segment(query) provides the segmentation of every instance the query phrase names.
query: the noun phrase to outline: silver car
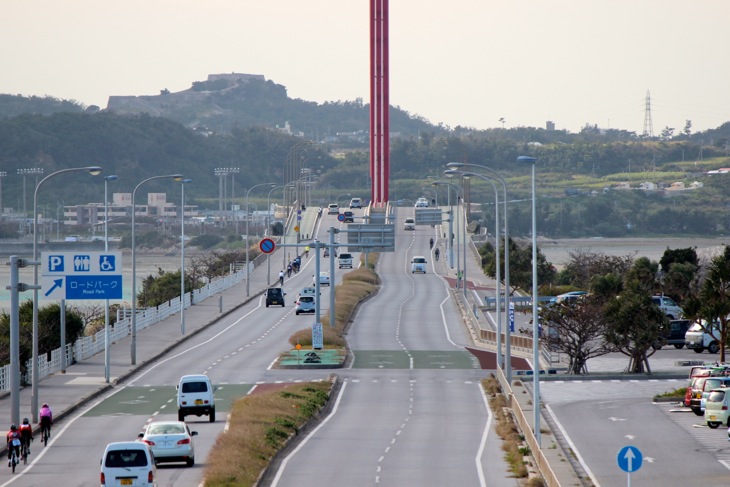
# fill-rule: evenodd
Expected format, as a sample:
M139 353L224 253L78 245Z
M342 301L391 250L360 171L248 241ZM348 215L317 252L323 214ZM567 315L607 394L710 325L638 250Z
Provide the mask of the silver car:
M295 314L298 315L302 313L315 313L315 300L314 296L300 296L296 302L295 309Z
M158 422L151 422L139 436L140 440L148 445L154 456L155 464L170 462L184 462L189 467L194 466L194 448L192 437L198 434L196 431L191 432L185 422L178 421L162 421Z

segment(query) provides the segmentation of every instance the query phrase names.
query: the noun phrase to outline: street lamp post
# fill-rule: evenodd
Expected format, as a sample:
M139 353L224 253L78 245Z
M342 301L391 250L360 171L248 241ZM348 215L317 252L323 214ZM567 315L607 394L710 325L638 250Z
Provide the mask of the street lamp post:
M270 190L267 195L267 228L266 233L268 236L271 229L271 199L270 201L271 194L274 190L282 186L273 186ZM271 283L271 277L270 279L271 269L271 265L270 261L271 256L270 252L267 256L267 285Z
M450 237L453 231L452 225L453 223L453 212L451 206L451 202L450 193L452 184L444 181L436 181L431 184L435 186L442 185L447 185L447 206L449 206L449 226L448 230L449 234L449 239L447 239L448 248L449 252L448 256L449 262L450 267L453 268L453 249L450 241Z
M185 241L184 222L185 200L185 185L193 181L190 179L184 179L180 181L181 183L181 262L181 278L180 313L181 335L185 335L185 258Z
M486 166L475 164L455 162L451 162L446 165L451 169L458 169L463 167L470 168L479 168L487 171L491 174L488 177L497 181L501 184L503 191L503 196L504 210L503 215L505 241L504 250L505 270L504 274L505 284L505 311L509 317L510 291L509 240L508 223L507 198L507 188L505 180L494 170ZM504 370L507 381L511 383L512 372L511 365L511 331L508 319L505 334L506 338L505 343L505 359ZM501 296L497 295L497 306L501 306ZM498 366L503 367L499 363ZM496 278L499 279L499 274Z
M539 379L540 366L539 353L538 294L537 269L537 247L536 224L536 197L535 172L536 158L525 156L518 156L517 162L531 164L532 202L532 302L533 324L533 365L534 369L533 373L534 407L534 433L539 447L541 443L540 420L540 402Z
M33 315L32 352L32 387L31 406L34 423L38 420L38 345L38 336L39 332L38 327L38 269L39 263L34 265ZM43 178L36 186L34 192L34 209L33 232L34 239L33 244L33 262L38 263L37 202L38 192L42 185L49 179L60 174L69 172L86 171L93 175L97 175L101 173L102 168L97 166L89 166L87 167L69 168L56 171ZM62 354L67 353L63 349Z
M344 196L345 197L349 197L352 195L349 193L344 194L338 195L336 199L335 198L335 202L338 206L339 208L339 199Z
M500 237L499 214L499 192L493 180L485 176L475 173L459 171L464 179L468 179L472 177L476 177L490 183L494 190L495 196L495 257L496 275L501 276L500 249ZM496 304L497 340L496 344L497 352L497 363L502 368L502 341L501 337L503 328L502 324L501 307L499 303L499 299L501 295L501 283L499 278L497 278L495 291L496 295Z
M173 174L171 175L162 175L150 177L140 182L134 189L132 195L132 236L131 240L132 252L132 300L131 309L132 317L131 332L132 336L131 345L131 365L136 365L136 320L137 316L136 309L136 242L135 238L136 232L135 225L136 207L135 203L136 193L140 186L149 181L157 179L170 178L179 181L183 178L181 174Z
M26 176L31 175L36 176L35 184L38 185L37 177L43 174L44 169L39 167L34 167L32 168L22 168L17 170L18 174L23 176L23 226L22 224L23 232L23 237L25 236L27 211L26 206ZM35 227L34 230L35 233Z
M109 312L109 300L105 299L105 326L104 330L105 350L105 379L106 383L110 383L110 347ZM108 182L117 180L119 176L115 175L104 176L104 203L105 207L104 214L104 232L105 252L108 251L108 224L109 218L108 201Z
M275 183L260 183L249 188L246 192L246 297L250 296L250 284L249 279L250 275L249 262L249 224L250 220L249 205L249 197L250 191L257 187L268 185L273 189L275 187Z
M3 171L0 171L0 220L2 219L3 211L2 188L2 179L7 176L7 172Z

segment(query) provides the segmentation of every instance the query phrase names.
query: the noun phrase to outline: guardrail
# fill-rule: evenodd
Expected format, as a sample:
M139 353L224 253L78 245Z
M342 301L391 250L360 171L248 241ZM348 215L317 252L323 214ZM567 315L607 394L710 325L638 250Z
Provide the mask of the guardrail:
M184 304L186 308L235 285L246 279L246 271L245 266L242 270L213 280L204 286L184 295ZM104 329L92 335L79 338L72 344L67 344L65 352L67 366L84 360L104 350ZM137 331L158 323L179 312L181 308L181 300L179 296L156 308L137 309ZM62 356L61 348L51 351L50 360L45 352L38 356L38 374L39 380L61 370ZM131 334L131 313L124 309L117 313L118 318L116 322L110 325L110 342L117 341L126 337ZM8 391L10 387L10 363L0 368L0 391ZM31 384L32 358L25 363L25 372L20 379L23 384ZM248 264L252 270L266 261L267 254L260 254Z

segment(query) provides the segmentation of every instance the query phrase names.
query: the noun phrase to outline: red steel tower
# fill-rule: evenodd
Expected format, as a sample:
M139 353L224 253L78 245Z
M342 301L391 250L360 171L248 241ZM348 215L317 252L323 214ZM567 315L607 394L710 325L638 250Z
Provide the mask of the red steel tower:
M371 200L373 204L380 204L388 201L389 167L389 73L388 0L370 0L370 122L370 156Z

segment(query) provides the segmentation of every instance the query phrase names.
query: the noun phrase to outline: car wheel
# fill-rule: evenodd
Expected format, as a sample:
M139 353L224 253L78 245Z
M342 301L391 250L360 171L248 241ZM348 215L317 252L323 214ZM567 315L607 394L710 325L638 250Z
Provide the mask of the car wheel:
M267 309L269 307L269 303L267 301L266 305Z
M299 311L296 311L295 314L298 315L300 314Z
M677 349L682 349L684 346L684 344L676 344L673 346Z
M712 429L717 429L720 425L722 423L716 422L707 422L707 426Z
M194 464L194 458L191 458L186 461L186 466L188 467L192 467Z
M693 411L695 415L699 416L703 416L704 415L704 411L703 411L699 408L692 408L692 412Z
M212 423L216 422L215 421L215 408L213 407L209 415L209 421Z
M661 340L656 340L656 341L652 343L652 348L655 350L660 350L663 346L663 344Z
M719 344L716 342L712 342L708 347L708 352L714 354L719 352Z
M185 415L181 412L179 410L178 415L178 421L183 422L184 422Z
M667 316L669 320L673 320L676 318L672 315L667 315Z
M704 350L704 348L696 348L693 350L697 353L702 353Z

